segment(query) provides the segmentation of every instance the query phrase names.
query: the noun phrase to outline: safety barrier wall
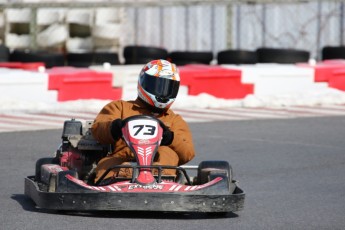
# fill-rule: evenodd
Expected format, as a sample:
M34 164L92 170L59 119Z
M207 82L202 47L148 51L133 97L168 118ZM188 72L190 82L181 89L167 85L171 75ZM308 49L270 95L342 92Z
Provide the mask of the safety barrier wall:
M345 91L345 60L319 62L315 66L304 63L295 65L273 64L242 65L238 66L224 65L188 65L180 67L181 82L182 88L181 93L195 96L200 94L206 93L218 98L231 99L242 99L249 95L284 95L300 93L304 91L321 89L329 87L340 90ZM18 99L19 95L25 95L22 100L37 100L41 98L46 101L63 101L83 99L108 99L112 100L123 99L135 99L136 93L137 79L141 66L137 65L130 66L112 67L106 66L106 68L99 66L88 68L56 67L43 71L22 70L20 65L5 68L3 64L0 68L0 91L2 97L13 97Z
M254 50L259 47L295 48L308 50L313 58L321 59L320 54L322 46L344 46L344 1L211 1L201 1L209 4L192 4L199 1L156 1L152 0L140 5L140 1L101 1L95 2L89 1L78 5L75 1L68 3L62 3L55 8L48 4L26 5L26 7L7 8L6 4L2 4L0 8L0 37L4 43L12 48L28 48L65 49L69 51L81 52L93 50L103 51L108 50L118 51L122 54L121 49L127 45L142 45L163 47L171 51L175 50L190 51L211 51L215 54L229 48ZM108 4L106 8L101 7L102 2ZM13 4L7 7L17 6ZM47 2L43 0L38 2Z

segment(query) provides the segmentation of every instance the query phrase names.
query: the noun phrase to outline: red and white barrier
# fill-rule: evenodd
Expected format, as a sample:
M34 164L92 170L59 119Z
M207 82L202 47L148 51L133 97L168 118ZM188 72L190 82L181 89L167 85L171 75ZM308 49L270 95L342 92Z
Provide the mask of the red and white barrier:
M243 83L249 83L254 85L254 90L253 94L258 96L265 95L293 94L304 92L304 91L327 87L327 85L323 83L319 83L314 81L314 75L315 71L311 68L301 68L295 65L291 65L271 64L258 64L254 65L242 65L238 66L230 65L222 65L226 68L233 69L237 69L241 71L241 74Z
M196 96L202 94L207 94L216 99L245 100L249 101L254 97L274 97L290 95L301 95L305 92L315 92L332 88L334 92L345 92L345 61L340 60L332 62L324 62L313 65L306 64L288 65L269 64L243 65L236 66L232 65L188 65L179 67L181 78L181 89L180 95ZM136 93L137 81L142 65L96 66L89 68L57 67L39 73L36 69L43 70L33 63L0 63L0 96L3 98L7 97L27 101L59 102L83 99L113 100L122 99L135 99ZM31 69L29 71L23 69Z
M1 100L15 101L18 100L28 101L35 102L33 101L44 102L48 102L48 103L56 101L58 92L54 91L48 90L48 73L43 73L23 70L19 69L15 69L3 68L0 67L0 96Z

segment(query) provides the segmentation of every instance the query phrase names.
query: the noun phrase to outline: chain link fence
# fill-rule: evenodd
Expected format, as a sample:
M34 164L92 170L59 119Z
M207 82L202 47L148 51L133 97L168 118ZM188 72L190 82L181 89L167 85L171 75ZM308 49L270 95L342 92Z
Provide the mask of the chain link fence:
M311 57L320 58L320 52L323 46L340 46L344 44L344 3L332 1L318 1L314 2L293 3L279 4L272 3L268 4L256 4L252 5L244 4L237 4L233 6L232 26L233 32L231 39L233 48L238 49L255 49L258 47L271 47L280 48L303 49L311 52Z
M171 51L211 51L216 55L220 50L231 49L254 50L260 47L293 48L310 51L311 57L320 58L320 52L323 46L340 46L344 44L344 2L340 1L253 1L249 3L242 1L194 1L169 1L144 1L139 5L132 1L118 1L108 2L105 8L100 3L79 5L65 1L59 5L39 4L45 1L35 1L35 4L6 4L11 2L0 1L0 40L12 49L46 49L51 50L62 49L68 52L86 52L92 50L112 50L121 53L125 45L140 45L161 47Z

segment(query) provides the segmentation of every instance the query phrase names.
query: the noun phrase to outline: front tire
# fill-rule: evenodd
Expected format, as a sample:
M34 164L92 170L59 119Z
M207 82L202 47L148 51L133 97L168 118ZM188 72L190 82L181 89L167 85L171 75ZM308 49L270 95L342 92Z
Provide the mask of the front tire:
M231 193L233 192L236 186L234 185L233 180L233 175L232 168L228 162L226 161L203 161L199 164L197 178L197 183L200 184L204 184L214 179L219 176L220 176L227 179L228 184L228 188Z

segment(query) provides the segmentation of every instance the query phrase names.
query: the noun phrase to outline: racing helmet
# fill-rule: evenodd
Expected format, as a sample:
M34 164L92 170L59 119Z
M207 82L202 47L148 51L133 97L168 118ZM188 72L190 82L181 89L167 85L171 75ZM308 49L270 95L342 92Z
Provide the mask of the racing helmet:
M146 64L142 69L139 76L138 83L138 96L145 102L159 111L163 111L169 108L175 100L178 93L179 88L180 84L180 77L175 64L171 63L168 61L161 59L157 60L154 60Z

